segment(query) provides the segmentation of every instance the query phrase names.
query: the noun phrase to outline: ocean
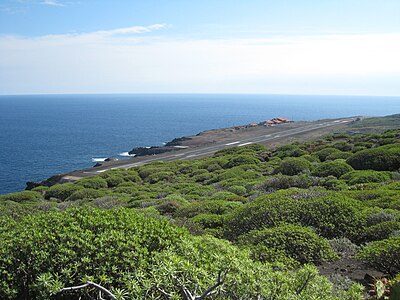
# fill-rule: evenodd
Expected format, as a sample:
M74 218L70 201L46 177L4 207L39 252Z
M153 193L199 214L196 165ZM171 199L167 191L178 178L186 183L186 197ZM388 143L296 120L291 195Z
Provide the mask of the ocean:
M311 120L359 115L368 116L379 116L400 113L400 97L317 96L200 94L134 94L130 95L46 95L24 96L0 96L0 194L23 190L26 182L43 180L55 174L94 166L94 161L110 157L124 158L127 152L134 147L160 145L177 137L191 135L205 130L257 122L275 117L284 117L294 120Z

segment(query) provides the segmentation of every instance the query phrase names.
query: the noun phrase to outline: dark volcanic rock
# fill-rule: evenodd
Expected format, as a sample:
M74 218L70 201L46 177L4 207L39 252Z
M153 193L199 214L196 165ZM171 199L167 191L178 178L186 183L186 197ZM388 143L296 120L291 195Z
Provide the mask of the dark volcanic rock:
M162 147L147 147L149 148L144 147L140 147L132 149L129 153L130 155L135 154L136 156L140 156L153 155L159 154L175 150L177 150L173 147L166 146Z
M165 145L166 147L171 146L177 146L181 145L181 142L191 140L193 139L189 137L179 137L181 138L176 138L169 142Z
M106 157L105 162L115 161L118 161L118 159L113 157L109 157L111 158L107 158Z
M66 174L57 174L43 181L35 182L30 181L26 183L26 187L25 190L30 190L39 186L47 186L49 187L59 183L63 183L63 179L61 178Z

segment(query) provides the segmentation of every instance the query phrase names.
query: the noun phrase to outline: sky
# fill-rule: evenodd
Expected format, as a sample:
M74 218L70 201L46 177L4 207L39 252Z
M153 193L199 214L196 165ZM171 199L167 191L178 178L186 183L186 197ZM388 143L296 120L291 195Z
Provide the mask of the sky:
M143 93L230 93L400 96L400 0L274 0L116 0L112 1L100 0L0 0L0 95L23 94Z

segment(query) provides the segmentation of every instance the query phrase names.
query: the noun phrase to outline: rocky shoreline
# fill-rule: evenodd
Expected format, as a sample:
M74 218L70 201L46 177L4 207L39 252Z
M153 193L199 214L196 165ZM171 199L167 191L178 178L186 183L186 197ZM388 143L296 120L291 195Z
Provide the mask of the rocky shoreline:
M275 118L273 119L264 121L257 123L253 123L245 125L236 126L225 128L206 130L192 136L187 136L175 138L162 146L141 147L137 147L128 152L131 156L139 157L162 154L168 152L177 151L188 148L192 148L202 146L213 145L222 138L233 133L244 134L249 131L255 130L258 128L262 128L292 122L284 118ZM69 182L64 178L72 172L67 172L69 173L58 174L42 181L30 181L26 183L26 190L30 190L39 186L51 186L60 183ZM97 163L92 167L100 167L107 163L118 160L111 157L102 162Z

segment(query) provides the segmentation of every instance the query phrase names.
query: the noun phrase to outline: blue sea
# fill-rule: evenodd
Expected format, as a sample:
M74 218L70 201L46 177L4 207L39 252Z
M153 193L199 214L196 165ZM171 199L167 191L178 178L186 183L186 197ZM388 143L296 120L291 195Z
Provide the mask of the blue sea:
M132 95L66 95L0 96L0 194L23 190L27 181L37 181L45 179L55 174L85 168L94 165L94 160L110 157L124 158L125 153L134 147L143 146L160 145L176 137L191 135L205 130L257 122L275 117L284 117L294 120L311 120L359 115L370 116L379 116L400 113L400 97L315 96L260 95L168 94L136 94Z

